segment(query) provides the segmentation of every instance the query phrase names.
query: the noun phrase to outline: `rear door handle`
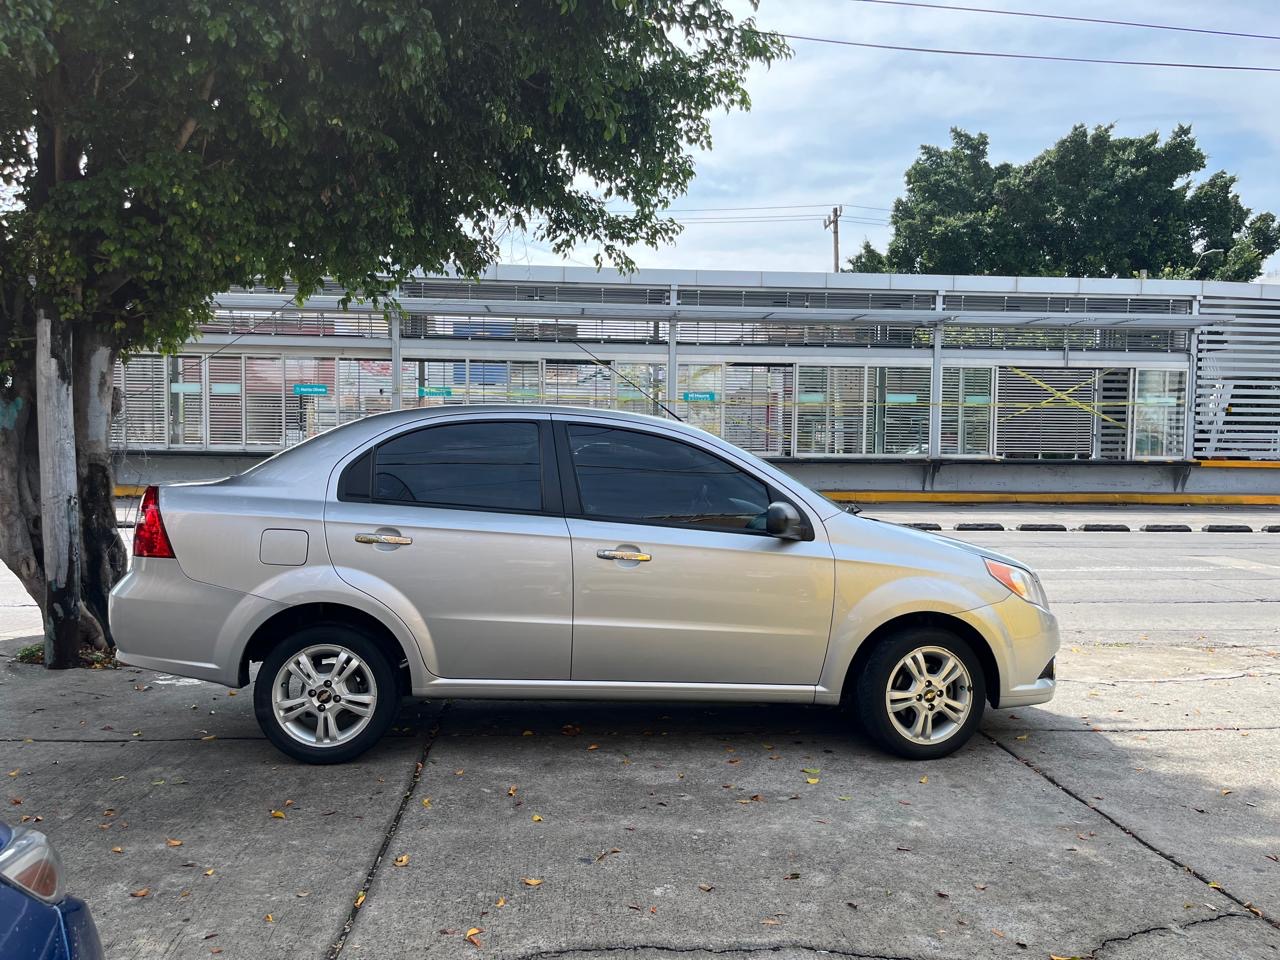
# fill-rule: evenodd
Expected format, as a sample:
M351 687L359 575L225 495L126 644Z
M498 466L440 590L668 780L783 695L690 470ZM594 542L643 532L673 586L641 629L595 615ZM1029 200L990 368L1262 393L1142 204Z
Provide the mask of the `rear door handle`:
M597 558L609 560L617 560L639 562L646 562L652 559L650 554L641 552L615 549L601 549L597 551Z
M354 536L355 542L365 544L408 545L412 544L412 538L398 535L394 535L370 533L361 533Z

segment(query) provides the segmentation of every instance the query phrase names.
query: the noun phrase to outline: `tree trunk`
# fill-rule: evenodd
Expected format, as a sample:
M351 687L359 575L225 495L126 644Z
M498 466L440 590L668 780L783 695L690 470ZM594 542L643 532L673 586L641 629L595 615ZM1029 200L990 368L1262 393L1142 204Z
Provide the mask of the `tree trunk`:
M105 320L78 326L73 346L76 381L75 397L75 431L83 550L81 564L81 585L87 633L93 631L88 618L95 620L102 638L88 637L99 647L113 646L107 614L109 592L126 571L127 554L117 530L110 439L110 426L114 408L113 372L115 356L104 331L109 329Z
M39 534L39 480L35 450L37 446L33 372L30 368L20 367L15 369L0 404L0 556L33 599L42 604L45 592L42 546Z
M45 667L59 670L79 665L81 611L79 557L81 544L72 389L72 337L70 327L46 305L36 309L36 382L40 462L41 530L45 576Z

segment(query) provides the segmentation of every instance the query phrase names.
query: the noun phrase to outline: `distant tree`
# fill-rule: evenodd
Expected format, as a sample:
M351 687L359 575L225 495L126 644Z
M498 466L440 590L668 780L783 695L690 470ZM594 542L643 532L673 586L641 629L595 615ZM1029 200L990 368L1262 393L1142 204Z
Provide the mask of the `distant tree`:
M1178 126L1162 144L1157 132L1140 137L1114 137L1111 126L1075 126L1068 135L1026 164L992 164L988 158L989 137L953 128L951 147L924 146L906 174L906 195L895 202L891 217L894 233L884 257L884 270L905 273L1130 277L1145 269L1152 276L1249 281L1260 273L1262 262L1280 247L1280 231L1273 213L1251 214L1235 191L1236 177L1220 170L1196 184L1191 177L1205 168L1206 159L1187 126ZM864 265L877 262L866 246L856 259Z
M749 106L743 80L749 67L787 54L783 40L735 17L721 0L368 0L359 3L304 0L9 0L0 11L0 198L0 347L0 556L42 604L47 582L73 599L45 610L62 619L51 635L107 643L106 594L122 572L125 554L115 530L109 438L113 361L134 351L178 347L210 313L212 296L234 285L296 283L300 300L329 276L357 296L378 298L414 269L477 271L496 258L502 230L529 227L559 253L585 242L598 246L598 260L628 267L627 245L669 241L680 228L656 213L684 191L693 176L693 151L710 147L709 112ZM79 603L72 562L44 570L41 541L73 527L71 520L42 530L36 423L49 411L36 409L36 326L49 330L59 410L75 405L75 441L60 458L59 475L72 477L64 503L83 528ZM48 644L60 666L75 662L75 643ZM614 197L635 212L611 212Z
M867 239L863 243L858 253L847 260L849 272L872 273L882 273L889 272L885 255L877 250Z

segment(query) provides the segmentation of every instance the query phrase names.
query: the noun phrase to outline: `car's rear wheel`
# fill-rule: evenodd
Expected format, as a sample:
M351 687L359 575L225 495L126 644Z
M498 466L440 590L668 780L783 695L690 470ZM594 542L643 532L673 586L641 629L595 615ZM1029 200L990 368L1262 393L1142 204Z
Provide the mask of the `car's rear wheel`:
M395 669L379 645L367 635L343 624L319 624L300 629L277 644L265 657L255 682L254 698L257 720L269 740L281 751L298 760L314 764L341 763L361 755L382 737L397 712L399 693Z
M910 759L934 759L949 755L970 739L980 720L986 703L985 677L978 659L966 640L945 631L929 628L908 629L883 640L872 650L855 682L854 707L867 734L888 752Z

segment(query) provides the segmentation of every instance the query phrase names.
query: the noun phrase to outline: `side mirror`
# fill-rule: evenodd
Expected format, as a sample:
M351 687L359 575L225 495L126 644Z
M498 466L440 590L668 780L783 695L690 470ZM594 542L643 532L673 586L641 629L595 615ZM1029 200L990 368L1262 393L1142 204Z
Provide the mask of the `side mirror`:
M802 518L796 508L790 503L779 501L768 505L766 512L765 530L771 535L780 539L795 540L802 539L804 534Z

